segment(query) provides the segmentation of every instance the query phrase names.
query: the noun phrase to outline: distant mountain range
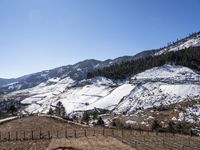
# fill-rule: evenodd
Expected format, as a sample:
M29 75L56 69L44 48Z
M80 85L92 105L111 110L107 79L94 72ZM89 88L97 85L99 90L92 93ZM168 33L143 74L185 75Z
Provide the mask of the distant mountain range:
M157 51L152 50L150 51L145 51L138 54L134 56L125 56L110 60L101 61L92 59L79 62L73 65L70 65L64 66L50 70L48 70L28 75L14 79L0 79L0 93L5 93L12 92L18 90L29 88L36 86L43 82L47 81L49 79L58 77L62 78L69 77L77 81L79 81L85 79L88 71L109 66L114 64L118 64L122 62L127 61L133 60L145 57L151 55L152 55ZM12 84L12 87L9 85Z
M5 92L11 92L17 90L29 88L33 87L52 78L59 77L64 77L68 76L75 80L79 81L85 78L87 72L92 70L106 67L110 66L114 64L119 64L123 62L140 59L143 58L151 56L155 56L167 53L172 51L176 51L181 50L185 48L200 46L200 32L196 32L182 39L175 42L172 42L166 46L162 48L153 50L144 51L137 54L133 56L124 56L111 60L111 59L103 61L95 60L96 59L85 60L77 63L73 65L69 65L56 68L51 70L47 70L32 74L23 76L18 78L6 79L0 78L0 93ZM13 87L14 88L8 88L10 83L12 83Z
M47 80L52 78L59 77L63 78L67 76L68 76L75 80L79 81L85 78L88 71L109 66L115 64L132 60L136 60L142 58L150 56L158 55L173 51L177 51L186 48L191 47L200 46L200 32L196 32L198 33L194 33L187 37L172 43L165 47L160 49L150 50L141 52L133 56L125 56L110 60L101 61L92 59L79 62L73 65L70 65L64 66L50 70L48 70L28 75L14 79L6 79L0 78L0 93L6 93L14 91L33 87L38 85L43 82L47 81ZM7 84L11 84L12 82L12 88L11 86Z

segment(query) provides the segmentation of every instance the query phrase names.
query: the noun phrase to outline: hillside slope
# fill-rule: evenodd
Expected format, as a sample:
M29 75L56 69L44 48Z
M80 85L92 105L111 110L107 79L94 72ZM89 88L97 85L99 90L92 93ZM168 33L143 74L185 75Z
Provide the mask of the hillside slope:
M169 44L167 47L161 48L157 53L156 51L155 55L159 55L170 52L175 51L183 50L183 49L191 47L196 47L200 46L200 32L195 32L197 33L194 33L190 35L189 36L177 41L172 43L173 44Z
M61 101L64 105L68 114L69 114L75 111L80 111L89 110L93 109L98 108L109 110L116 113L122 114L128 114L137 112L138 110L142 110L156 106L165 105L169 105L174 103L178 103L187 99L195 99L199 98L200 88L200 76L190 69L186 67L180 66L165 65L163 66L154 68L145 71L132 77L131 80L121 82L109 79L102 77L97 77L92 79L84 80L77 82L72 79L68 77L63 79L57 78L48 80L48 81L37 86L29 89L13 92L3 96L4 99L14 98L17 99L22 98L21 103L26 105L24 113L34 113L41 112L45 113L48 112L49 108L55 106L58 101Z
M200 76L190 69L182 66L177 66L165 65L161 67L156 67L145 71L132 77L131 83L136 85L135 87L125 99L115 108L115 112L120 113L132 113L137 111L138 110L142 110L163 105L168 105L176 103L178 103L187 99L194 99L199 98L200 86Z

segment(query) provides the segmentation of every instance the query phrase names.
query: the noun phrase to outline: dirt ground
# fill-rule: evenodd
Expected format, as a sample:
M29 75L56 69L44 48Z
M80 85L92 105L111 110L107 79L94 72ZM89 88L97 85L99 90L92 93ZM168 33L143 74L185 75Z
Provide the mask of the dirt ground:
M174 135L170 133L166 133L144 132L133 130L124 130L105 128L91 128L66 122L66 121L48 117L34 116L26 117L10 121L0 124L0 150L56 150L60 147L64 149L64 147L70 150L116 150L135 150L133 149L142 150L184 150L200 150L200 138L182 135Z
M28 141L24 141L6 142L0 143L0 150L56 150L56 149L61 147L70 149L75 150L133 150L135 149L125 144L114 138L110 137L96 136L98 137L87 137L64 139L66 138L59 139L43 140Z

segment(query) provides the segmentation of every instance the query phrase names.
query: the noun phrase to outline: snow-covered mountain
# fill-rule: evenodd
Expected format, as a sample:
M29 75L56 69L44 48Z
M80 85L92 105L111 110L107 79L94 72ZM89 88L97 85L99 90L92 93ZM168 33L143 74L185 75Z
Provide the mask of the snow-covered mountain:
M177 51L185 48L192 47L200 46L200 32L197 32L187 37L177 41L178 42L174 42L166 47L159 49L144 51L133 56L125 56L117 58L112 60L110 59L103 61L102 61L91 59L76 63L77 64L64 66L49 70L47 70L32 74L23 76L15 79L6 79L0 78L0 94L7 93L15 91L34 87L52 78L58 78L56 77L62 78L69 77L77 81L81 81L85 78L88 71L109 66L115 64L127 61L134 60L146 57L152 56L156 56L167 53L173 51Z
M103 61L96 60L92 59L82 61L77 63L73 65L69 65L60 67L54 69L42 71L40 72L27 75L14 79L0 79L0 94L3 94L19 90L31 88L36 86L40 84L41 83L45 82L50 79L55 78L62 78L69 77L78 82L84 79L85 79L87 72L94 69L106 67L114 64L118 64L124 61L128 61L137 59L145 57L148 55L150 55L154 54L154 51L150 50L151 51L145 51L138 54L134 56L125 56L121 57L111 60L111 59Z
M54 107L58 101L61 101L64 105L68 114L79 111L90 110L96 108L108 110L110 113L123 114L129 114L150 108L165 105L169 105L182 102L189 99L194 100L200 97L200 75L189 68L182 66L166 65L149 69L142 72L122 81L113 80L103 77L95 77L91 79L86 79L86 74L91 70L107 67L108 66L126 61L134 60L150 56L155 57L168 52L180 50L184 48L191 47L200 46L200 32L191 35L170 45L169 46L159 50L144 51L134 56L127 56L121 57L111 60L100 61L92 59L83 61L72 65L65 66L28 75L15 79L0 79L0 106L5 104L1 102L16 101L20 101L23 105L23 113L35 113L40 112L47 113L50 107Z
M161 49L157 52L156 51L155 55L159 55L174 51L176 51L191 47L195 47L200 46L200 32L196 32L198 33L193 33L193 34L181 40L179 40L176 42L174 42L166 47L165 47Z
M10 93L3 96L2 99L11 99L9 98L21 99L21 103L26 105L25 112L31 113L42 112L44 113L48 111L51 106L55 106L58 101L60 101L64 104L67 113L71 113L75 111L79 111L90 110L95 108L99 108L109 110L112 112L122 114L131 113L148 108L155 107L153 106L167 105L180 102L189 99L194 99L199 98L200 94L200 76L190 69L182 66L178 66L164 65L164 66L153 68L141 73L134 76L128 81L116 81L102 77L96 77L91 79L85 80L85 79L78 82L71 78L70 77L60 78L59 77L50 79L43 83L42 83L35 87Z

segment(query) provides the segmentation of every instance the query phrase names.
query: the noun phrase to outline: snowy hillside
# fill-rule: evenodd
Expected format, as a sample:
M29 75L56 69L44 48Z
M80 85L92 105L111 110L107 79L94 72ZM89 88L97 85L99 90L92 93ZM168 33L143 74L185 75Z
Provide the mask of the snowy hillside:
M132 78L133 82L136 78L138 82L139 80L143 81L145 80L152 81L157 81L174 82L199 82L200 80L200 76L190 69L186 67L181 66L177 66L165 65L161 67L156 67L145 71L133 77Z
M14 98L20 97L24 97L21 102L27 105L25 109L25 113L47 112L50 107L54 107L59 100L64 104L67 113L70 113L74 111L79 111L90 110L96 108L98 108L110 110L116 113L130 113L155 106L166 105L179 102L189 98L193 99L199 97L200 89L200 76L190 69L182 66L177 66L165 65L161 67L156 67L136 75L131 80L122 82L112 80L102 77L96 77L91 79L85 80L78 82L69 77L63 78L53 78L35 87L10 93L6 95L4 95L4 99Z
M29 104L29 106L24 110L27 112L31 113L42 112L46 112L48 111L50 106L55 106L55 105L59 100L63 103L66 108L67 113L78 110L92 109L94 108L89 106L96 102L100 99L105 97L110 94L113 89L115 89L111 86L116 86L116 83L115 83L111 80L101 77L94 78L90 80L84 80L79 83L76 82L72 79L68 77L66 78L61 80L57 78L58 79L51 79L46 82L47 83L42 83L39 85L33 88L19 91L11 93L5 96L12 97L19 95L22 95L26 97L28 97L21 101L24 104ZM113 102L111 102L111 107L113 104ZM51 83L54 82L54 84ZM108 103L110 103L109 100ZM114 103L115 104L119 102ZM107 106L110 104L106 105Z
M182 40L178 41L177 42L166 47L160 50L159 52L155 53L155 55L160 55L168 52L181 50L187 48L191 47L195 47L200 46L200 33L196 33Z
M138 110L142 110L148 108L150 108L154 106L167 105L180 102L187 99L187 98L194 99L199 97L200 95L200 76L194 72L190 69L182 66L177 66L165 65L161 67L156 67L139 74L133 77L131 83L136 85L135 86L135 87L130 93L117 107L114 112L119 113L129 113L134 112Z

